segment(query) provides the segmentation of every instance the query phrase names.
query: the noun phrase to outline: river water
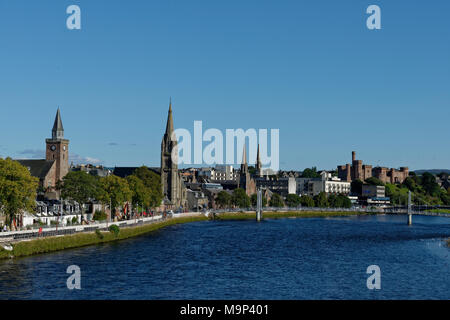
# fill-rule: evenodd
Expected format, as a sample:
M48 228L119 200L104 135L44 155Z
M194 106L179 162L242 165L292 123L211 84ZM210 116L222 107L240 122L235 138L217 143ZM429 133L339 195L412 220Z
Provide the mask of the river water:
M450 218L428 217L413 216L413 226L406 226L406 216L372 216L327 218L268 219L259 223L253 221L207 221L171 226L143 236L127 240L17 259L0 261L0 299L450 299L450 249L444 244L444 239L450 236ZM68 265L78 265L81 271L81 290L69 290L65 283L69 276L66 272ZM379 265L381 272L381 290L368 290L366 283L369 276L366 272L369 265Z

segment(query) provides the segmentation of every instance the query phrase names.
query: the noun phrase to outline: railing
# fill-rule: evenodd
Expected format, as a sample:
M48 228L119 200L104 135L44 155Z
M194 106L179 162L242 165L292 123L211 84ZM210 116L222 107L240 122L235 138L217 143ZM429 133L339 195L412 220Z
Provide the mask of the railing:
M61 226L58 227L54 226L48 226L40 231L37 229L18 231L0 232L0 239L12 238L16 240L45 237L50 236L73 234L81 232L91 232L97 230L107 230L110 225L117 225L120 227L130 227L150 223L157 221L163 220L165 218L161 215L145 218L139 218L128 220L113 222L96 222L89 224L83 225Z

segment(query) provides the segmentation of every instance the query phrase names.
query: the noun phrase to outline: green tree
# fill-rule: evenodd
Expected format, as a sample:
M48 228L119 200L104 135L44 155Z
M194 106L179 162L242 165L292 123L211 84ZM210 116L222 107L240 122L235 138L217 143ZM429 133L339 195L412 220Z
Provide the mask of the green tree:
M346 196L342 194L339 194L337 195L332 194L328 196L328 202L330 207L339 208L350 208L352 205L351 200Z
M321 192L315 196L314 197L315 206L318 207L323 207L321 208L327 207L329 206L327 197L325 193L326 192Z
M146 208L151 208L152 190L148 187L147 187L141 179L134 175L129 175L126 179L130 189L132 193L132 202L134 206L140 205Z
M107 219L107 215L104 211L100 211L99 210L95 211L95 212L93 216L93 220L100 221L106 220Z
M404 180L403 185L404 186L410 190L410 191L415 192L418 188L418 186L415 180L411 177L408 177Z
M383 186L384 186L384 183L379 179L375 177L371 177L367 179L366 178L365 182L370 185Z
M144 184L150 191L150 207L156 207L160 205L163 198L162 190L161 185L161 177L157 174L149 169L145 166L142 166L134 171L133 175L137 177L142 180Z
M100 181L100 186L104 191L103 195L103 199L106 203L110 202L115 211L114 216L116 215L116 210L119 205L123 205L127 201L131 201L133 194L128 185L127 180L114 175L113 175L102 178Z
M246 194L245 190L241 188L238 188L234 190L233 189L232 202L236 207L243 208L247 208L251 206L251 204L250 197Z
M308 195L302 195L300 198L300 202L303 207L314 207L315 205L314 199Z
M257 194L255 193L256 194L252 194L251 197L250 196L252 206L255 207L257 206ZM267 200L265 196L263 194L262 199L262 205L263 207L267 206Z
M272 207L283 207L284 205L284 203L282 198L279 194L275 193L273 193L271 198L269 202L269 206Z
M232 199L232 197L228 192L224 191L220 191L217 195L215 200L216 200L217 205L222 208L226 208L230 206Z
M78 202L81 208L81 214L84 215L84 204L90 200L99 197L99 189L98 178L95 177L85 172L81 171L71 171L63 178L62 183L58 184L58 188L61 190L61 194L62 198L66 199L70 199L74 201Z
M437 185L435 176L430 173L426 172L422 174L421 180L421 184L424 189L426 193L432 196L439 196L440 192L440 188L438 184Z
M320 176L321 175L317 172L317 168L315 167L311 167L313 168L307 168L303 170L301 177L306 178L319 178Z
M18 162L8 158L4 160L0 158L0 211L6 214L8 223L11 227L12 220L19 214L24 211L33 211L35 207L36 192L38 187L38 179L31 176L29 170Z
M287 206L290 207L298 207L301 203L301 197L296 194L288 194L285 201Z

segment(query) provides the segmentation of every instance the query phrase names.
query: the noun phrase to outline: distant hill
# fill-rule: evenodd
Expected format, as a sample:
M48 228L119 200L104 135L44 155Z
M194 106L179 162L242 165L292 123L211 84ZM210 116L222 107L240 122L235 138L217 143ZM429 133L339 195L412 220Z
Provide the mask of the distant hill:
M448 174L450 174L450 170L448 169L421 169L420 170L416 170L412 171L414 172L418 175L420 175L424 173L424 172L428 172L432 174L436 175L442 172L444 172Z

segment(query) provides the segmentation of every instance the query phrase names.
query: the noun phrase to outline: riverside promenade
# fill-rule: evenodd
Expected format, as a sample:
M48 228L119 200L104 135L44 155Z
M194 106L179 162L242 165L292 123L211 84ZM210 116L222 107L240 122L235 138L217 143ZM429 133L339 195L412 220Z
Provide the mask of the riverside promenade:
M10 243L30 239L34 239L53 236L58 236L71 235L86 232L94 232L95 230L106 231L112 225L116 225L121 228L141 226L174 218L200 216L204 214L197 212L188 212L184 213L172 214L166 217L162 215L158 215L151 217L141 218L112 222L96 222L84 225L80 225L42 228L41 232L37 229L18 231L0 232L0 243Z

